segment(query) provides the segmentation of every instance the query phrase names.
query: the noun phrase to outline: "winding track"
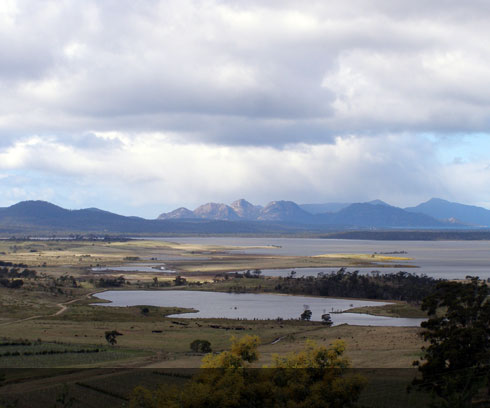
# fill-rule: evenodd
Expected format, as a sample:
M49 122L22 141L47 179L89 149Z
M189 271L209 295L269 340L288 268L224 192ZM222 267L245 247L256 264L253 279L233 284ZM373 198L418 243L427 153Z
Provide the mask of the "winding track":
M105 289L101 291L94 291L87 294L79 298L73 299L69 301L61 303L55 305L61 309L56 312L48 315L37 315L26 318L0 323L0 326L4 326L7 325L40 318L51 317L58 316L64 313L68 310L68 305L77 302L86 298L90 298L93 294L100 293L105 291Z

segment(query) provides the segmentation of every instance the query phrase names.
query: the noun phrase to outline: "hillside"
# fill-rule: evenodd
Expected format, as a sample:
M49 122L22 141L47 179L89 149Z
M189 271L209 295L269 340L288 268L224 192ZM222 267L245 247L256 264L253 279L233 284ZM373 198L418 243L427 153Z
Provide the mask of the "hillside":
M324 223L332 225L347 226L365 228L436 228L448 226L442 222L424 214L414 213L409 212L402 209L385 204L355 203L345 208L336 213L323 215Z

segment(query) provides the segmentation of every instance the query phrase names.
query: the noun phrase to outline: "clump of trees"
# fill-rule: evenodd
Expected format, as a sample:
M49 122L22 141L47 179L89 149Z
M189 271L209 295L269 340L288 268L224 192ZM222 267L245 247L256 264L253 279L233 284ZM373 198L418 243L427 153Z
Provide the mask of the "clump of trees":
M344 357L345 345L342 341L337 341L329 347L321 346L312 341L307 341L305 348L301 351L283 356L275 355L270 366L259 369L252 369L250 365L259 359L258 347L261 340L256 336L247 335L240 339L232 338L231 349L215 355L209 354L204 357L200 373L182 388L163 386L153 391L140 386L134 389L130 399L130 408L183 407L226 407L230 408L275 407L315 408L332 407L357 407L357 401L366 381L358 375L345 375L350 362Z
M16 266L10 268L5 266L1 268L0 269L0 278L19 278L32 279L37 277L37 272L34 270L28 269L26 268L22 269Z
M23 286L24 285L24 281L21 279L11 279L13 280L5 279L0 279L0 286L7 287L5 288L17 289Z
M317 277L306 277L294 278L288 277L279 279L279 283L273 288L278 292L292 294L299 294L319 296L352 297L374 299L397 300L412 302L420 302L432 292L440 281L424 275L418 275L401 271L395 274L383 274L376 272L369 274L360 274L359 271L348 272L342 267L339 271L328 274L319 273Z
M124 286L126 282L126 281L123 276L120 276L116 278L101 278L95 281L94 283L97 288L98 288L119 287Z
M27 268L27 265L22 263L17 264L7 261L0 261L0 266L5 267L25 268Z
M254 269L253 271L249 270L247 270L243 273L243 277L248 278L255 278L257 279L261 277L262 273L263 272L259 269Z
M174 285L177 286L185 286L187 284L187 280L179 275L177 275L174 280Z
M24 279L37 279L37 272L33 270L27 268L27 265L23 264L15 264L11 262L0 261L0 285L7 288L16 289L21 288L24 284Z
M414 380L412 384L433 393L434 399L432 407L463 407L490 406L490 287L476 277L469 277L469 283L445 281L438 284L434 292L423 301L422 308L429 314L429 319L421 324L423 330L421 334L429 345L423 348L423 358L413 363L418 367L421 377Z

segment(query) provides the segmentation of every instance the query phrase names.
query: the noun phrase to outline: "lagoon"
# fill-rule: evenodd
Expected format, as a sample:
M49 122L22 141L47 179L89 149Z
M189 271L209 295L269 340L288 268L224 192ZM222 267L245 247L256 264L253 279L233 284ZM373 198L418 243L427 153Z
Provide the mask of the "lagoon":
M169 317L195 318L262 319L297 319L307 306L312 312L312 321L321 321L321 314L330 313L334 325L344 324L368 326L419 326L423 319L394 318L352 313L331 313L344 311L354 307L373 306L379 306L389 304L385 302L346 299L268 294L235 294L216 292L181 290L143 291L108 291L96 294L95 297L109 301L112 303L101 303L96 305L109 307L114 306L120 307L144 305L166 307L195 308L198 312L173 315Z

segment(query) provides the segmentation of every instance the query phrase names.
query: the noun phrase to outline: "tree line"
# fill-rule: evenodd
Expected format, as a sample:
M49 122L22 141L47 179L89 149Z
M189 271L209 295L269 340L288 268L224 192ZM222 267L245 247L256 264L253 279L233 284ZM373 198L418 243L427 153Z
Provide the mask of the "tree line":
M426 297L431 294L440 280L423 275L418 275L401 271L395 274L372 272L368 274L360 274L359 271L348 272L343 268L337 271L329 274L319 273L317 277L306 277L294 278L290 277L280 278L273 290L281 293L320 296L346 297L391 300L398 300L412 302L420 302Z

